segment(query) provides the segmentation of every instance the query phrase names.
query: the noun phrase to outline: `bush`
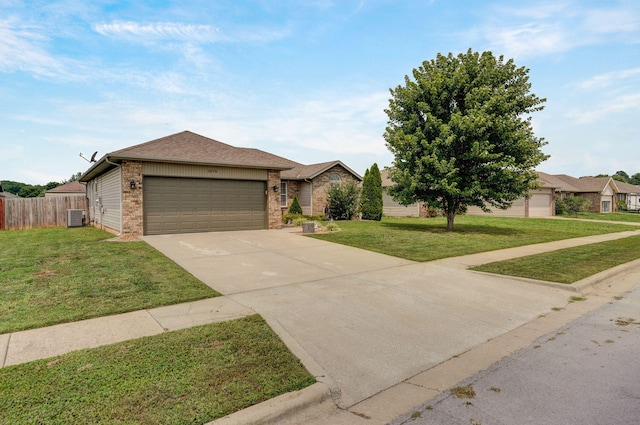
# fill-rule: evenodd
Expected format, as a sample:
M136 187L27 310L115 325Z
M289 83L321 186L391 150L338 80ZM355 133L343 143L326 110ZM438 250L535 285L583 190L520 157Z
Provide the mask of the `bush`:
M288 214L303 214L303 211L296 194L294 194L292 202L288 210Z
M381 175L378 167L376 163L374 163L371 168L366 170L364 177L361 195L360 198L360 210L362 215L362 219L381 221L383 210L383 200Z
M579 213L588 211L591 204L591 201L586 198L579 196L574 196L563 199L556 199L556 214L559 215L565 214L572 215L576 215Z
M333 222L328 222L324 227L325 231L332 232L341 230L339 226L337 224Z
M331 186L327 191L327 200L329 208L329 214L332 219L337 220L351 220L357 213L359 200L360 190L353 180L350 180L342 184Z
M282 222L285 224L289 224L300 225L304 222L311 221L323 221L325 218L323 214L313 215L296 214L292 214L288 213L288 214L283 215ZM295 224L299 222L300 224Z

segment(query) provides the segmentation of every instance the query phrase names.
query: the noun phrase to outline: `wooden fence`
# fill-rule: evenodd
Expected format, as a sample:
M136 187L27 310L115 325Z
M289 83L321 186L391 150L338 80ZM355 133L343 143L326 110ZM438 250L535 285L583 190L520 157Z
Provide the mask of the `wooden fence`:
M4 222L0 224L0 230L15 230L50 227L67 226L67 209L77 209L84 210L88 215L88 205L85 195L73 195L68 196L33 198L20 198L0 199L0 201L4 201L4 208L1 209L4 213Z

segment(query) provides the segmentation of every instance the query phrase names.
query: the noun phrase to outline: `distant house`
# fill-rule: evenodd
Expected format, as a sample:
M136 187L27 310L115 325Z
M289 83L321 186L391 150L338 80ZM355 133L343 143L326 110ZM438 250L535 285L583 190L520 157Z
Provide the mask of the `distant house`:
M92 165L81 177L79 181L87 183L87 195L89 202L89 215L91 223L128 238L136 238L143 235L238 230L270 229L281 227L282 217L296 193L305 211L315 214L322 213L326 204L326 188L333 184L341 184L349 179L363 180L340 161L309 165L304 165L257 149L235 147L188 131L184 131L106 154Z
M2 183L0 180L0 198L9 199L18 198L20 197L16 195L9 192L4 192L2 187Z
M620 191L615 180L610 177L586 177L576 178L565 174L549 175L545 173L538 173L542 180L551 180L558 184L556 190L562 199L568 196L581 196L591 201L589 212L606 213L615 211L616 207L616 196Z
M615 184L619 191L616 195L616 203L621 202L625 204L627 210L631 210L636 211L640 210L640 186L627 183L623 182L616 181Z
M383 216L394 217L420 217L421 213L426 215L426 210L420 203L416 203L406 206L396 202L388 192L388 189L395 184L389 177L389 168L385 168L380 171L382 180L383 200Z
M45 192L45 197L57 197L61 196L84 195L86 194L86 184L78 181L72 181L49 190Z

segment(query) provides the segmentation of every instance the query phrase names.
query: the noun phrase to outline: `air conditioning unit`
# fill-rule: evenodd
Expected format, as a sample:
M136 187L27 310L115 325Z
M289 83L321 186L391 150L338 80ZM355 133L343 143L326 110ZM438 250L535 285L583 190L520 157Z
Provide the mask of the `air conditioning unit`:
M80 209L68 209L67 212L67 228L74 227L82 227L84 224L85 211Z

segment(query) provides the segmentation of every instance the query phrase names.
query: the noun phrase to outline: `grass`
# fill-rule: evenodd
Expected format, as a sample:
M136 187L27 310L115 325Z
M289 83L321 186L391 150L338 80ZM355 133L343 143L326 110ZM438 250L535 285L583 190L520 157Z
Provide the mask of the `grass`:
M633 236L618 240L596 243L508 260L481 265L473 268L473 270L499 274L529 278L568 284L572 283L624 263L640 258L640 236Z
M69 424L73 423L94 424L202 424L281 394L304 388L316 381L270 329L263 319L256 315L241 319L162 334L93 349L77 351L58 357L0 369L0 424Z
M640 223L640 214L636 212L614 212L610 213L579 213L576 215L561 215L557 217L570 218L586 219L597 220L613 221L622 222L631 222Z
M338 223L343 231L323 234L308 234L312 237L420 262L532 244L592 235L638 229L637 226L611 223L588 222L569 220L510 218L475 216L457 216L454 231L449 233L446 229L446 218L393 218L385 217L381 222L367 221L346 221Z
M78 228L58 228L0 232L0 334L50 325L218 296L217 292L211 289L144 242L105 242L114 235L92 227Z

